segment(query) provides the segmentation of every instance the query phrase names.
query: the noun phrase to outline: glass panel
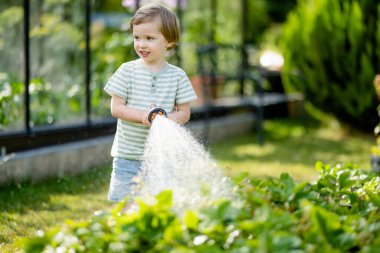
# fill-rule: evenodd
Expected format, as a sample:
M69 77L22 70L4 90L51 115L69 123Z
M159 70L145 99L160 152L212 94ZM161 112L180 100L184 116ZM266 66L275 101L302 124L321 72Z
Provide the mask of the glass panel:
M24 83L24 60L23 37L23 9L22 0L16 1L1 1L0 6L0 91L0 132L11 130L21 130L24 126Z
M215 24L215 38L216 42L224 44L241 44L241 31L242 33L241 26L241 1L217 1L217 8L216 12L217 16L217 21Z
M66 1L68 0L30 0L31 13L30 36L30 51L31 77L29 89L31 96L30 102L31 116L31 126L72 124L73 123L84 122L86 117L85 100L85 37L84 33L85 19L85 15L84 0Z
M110 100L110 96L104 92L103 88L110 77L123 62L129 61L136 58L133 47L133 39L129 31L129 21L133 14L133 9L123 5L123 1L111 1L113 0L103 1L98 1L94 2L93 11L91 17L91 92L92 98L91 102L92 108L92 118L97 119L111 117L109 108ZM132 5L134 1L129 1Z

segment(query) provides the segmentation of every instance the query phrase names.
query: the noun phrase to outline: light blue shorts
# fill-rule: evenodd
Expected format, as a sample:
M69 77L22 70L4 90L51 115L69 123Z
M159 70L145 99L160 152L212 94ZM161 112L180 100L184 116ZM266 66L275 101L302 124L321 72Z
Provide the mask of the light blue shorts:
M111 176L110 185L108 195L108 200L114 202L118 202L123 201L126 197L130 195L133 187L135 184L134 179L140 170L141 164L141 160L129 160L121 158L113 158L113 170Z

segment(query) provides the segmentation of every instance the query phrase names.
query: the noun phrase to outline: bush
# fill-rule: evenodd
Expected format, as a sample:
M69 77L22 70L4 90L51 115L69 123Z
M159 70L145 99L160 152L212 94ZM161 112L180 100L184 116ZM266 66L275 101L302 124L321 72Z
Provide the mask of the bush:
M314 182L297 182L287 174L283 174L278 178L269 177L264 179L251 178L246 173L234 178L239 196L239 201L220 200L199 210L188 210L178 215L171 210L171 191L162 192L156 196L156 204L149 205L140 201L138 211L125 215L120 213L122 205L109 212L99 211L87 222L69 222L65 225L46 232L39 232L37 236L22 241L26 252L203 252L351 252L375 252L380 246L380 177L368 171L364 171L349 164L332 166L317 163L317 168L320 172L319 178Z
M372 85L372 81L375 75L379 70L380 58L380 50L378 46L380 42L380 4L376 1L354 0L350 1L342 0L333 1L327 0L300 0L296 9L289 15L284 29L283 46L285 62L284 71L284 83L289 90L294 89L304 92L306 99L312 102L315 106L333 114L339 119L366 130L372 130L376 123L376 96ZM298 69L302 74L302 78L293 78L288 74Z

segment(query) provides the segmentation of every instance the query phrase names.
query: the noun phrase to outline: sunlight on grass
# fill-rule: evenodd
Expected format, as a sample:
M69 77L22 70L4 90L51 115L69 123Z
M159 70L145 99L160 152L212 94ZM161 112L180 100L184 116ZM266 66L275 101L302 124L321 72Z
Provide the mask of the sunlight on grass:
M257 163L253 165L251 162L245 162L241 163L239 168L235 169L231 168L232 163L224 162L219 163L220 167L225 168L227 174L231 175L243 172L249 172L250 174L261 178L266 176L279 177L283 173L287 173L293 177L294 179L299 181L306 180L312 181L316 179L318 175L316 171L309 168L305 168L305 166L301 164L286 164L279 161L275 161L271 163L267 162Z
M321 127L317 125L303 125L301 121L283 120L279 119L265 122L265 143L262 147L258 143L254 133L229 139L210 145L210 152L218 162L219 166L225 169L228 174L231 175L242 172L248 172L253 175L260 177L267 176L273 176L277 177L282 173L288 173L297 180L312 180L316 178L318 174L315 168L315 162L320 161L326 164L345 163L351 163L366 169L370 169L370 149L373 144L373 140L372 136L346 129L336 122L331 122Z
M231 147L229 151L235 154L233 159L228 159L229 155L223 153L219 151L215 150L214 153L220 167L225 169L226 173L230 175L236 174L242 172L248 172L253 175L260 177L267 176L272 176L277 177L282 173L288 173L296 179L299 180L314 180L318 174L313 168L314 164L306 163L302 160L303 156L298 153L292 151L287 154L279 154L276 145L268 143L263 146L258 145L253 143L254 144L247 144L239 146Z

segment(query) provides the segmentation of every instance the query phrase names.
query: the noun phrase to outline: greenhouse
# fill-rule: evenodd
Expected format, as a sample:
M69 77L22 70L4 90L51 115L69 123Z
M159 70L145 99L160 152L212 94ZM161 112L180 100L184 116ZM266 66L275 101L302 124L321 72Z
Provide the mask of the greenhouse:
M103 90L105 84L115 69L122 63L135 57L132 46L132 38L127 36L128 30L127 23L134 11L145 2L135 1L117 3L78 1L70 2L20 1L19 3L3 4L2 20L4 20L2 55L1 65L2 107L0 141L2 153L6 160L16 152L62 144L112 135L115 130L115 119L111 117L109 110L109 97ZM254 39L254 34L247 33L250 20L248 16L249 1L242 1L231 5L235 12L243 14L240 20L233 20L232 26L241 26L240 35L234 38L228 37L222 40L217 37L224 35L219 30L216 18L219 12L224 12L225 5L218 6L217 0L206 3L188 3L184 1L172 1L167 3L175 10L182 25L183 40L170 57L170 61L185 68L188 72L199 98L197 103L193 105L193 120L204 119L205 129L199 134L209 138L209 118L236 108L245 107L254 107L256 117L259 121L257 130L262 131L263 108L258 104L272 105L303 100L301 95L288 97L284 94L279 71L262 68L260 74L256 65L249 63L249 51L256 50L250 44ZM253 94L264 96L264 80L261 76L266 75L272 82L276 96L272 96L262 103L257 99L250 102L242 101L241 97ZM215 98L219 79L227 79L223 85L227 90L227 96L235 96L236 100L220 101L216 104L210 100ZM199 10L204 7L208 9L203 17L197 17ZM206 35L194 40L191 36L198 32L202 32ZM60 161L73 159L69 154ZM279 109L286 113L286 104ZM188 18L186 9L193 12ZM262 132L259 141L264 142ZM202 21L207 27L191 27L203 25ZM212 86L210 93L206 86ZM226 95L218 93L219 98ZM31 175L34 168L29 168ZM195 30L202 28L203 32ZM250 54L251 58L257 54ZM223 22L229 23L232 19ZM186 36L190 42L185 41Z
M380 5L377 1L281 0L245 0L233 1L211 0L17 0L0 2L0 252L317 252L376 252L380 244L379 208L380 134L379 119L380 67ZM119 157L127 161L138 161L138 173L129 179L133 186L117 205L110 198ZM147 6L161 6L178 19L179 41L169 39L163 16L137 21L136 15ZM163 66L154 65L155 49L150 52L140 49L155 40L155 33L150 33L139 50L139 28L154 31L157 19L161 22L157 27L166 44ZM130 83L149 83L149 98L144 88L131 90ZM167 105L172 86L176 82L174 105ZM175 82L169 74L169 67L180 71ZM124 69L145 74L131 78ZM120 104L129 114L120 114Z

